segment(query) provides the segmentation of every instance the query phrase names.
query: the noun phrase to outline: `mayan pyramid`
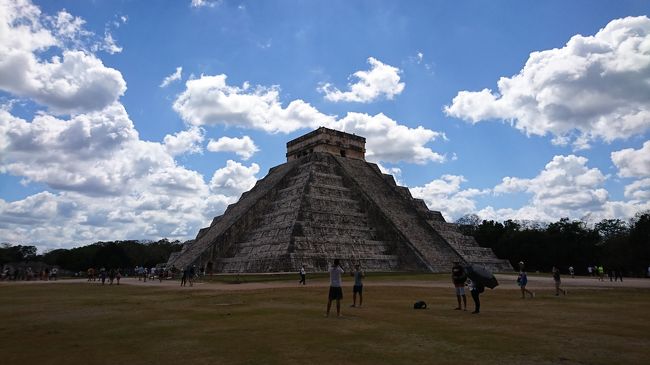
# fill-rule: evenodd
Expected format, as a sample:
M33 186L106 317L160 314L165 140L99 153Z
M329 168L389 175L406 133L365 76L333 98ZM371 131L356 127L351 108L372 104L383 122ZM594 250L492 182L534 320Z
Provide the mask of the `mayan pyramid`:
M310 271L325 271L334 258L339 258L347 268L359 262L366 271L409 271L448 272L454 261L481 264L494 271L513 270L508 261L498 259L490 249L479 247L473 238L460 233L456 225L445 221L440 212L429 210L422 199L414 199L407 188L397 185L391 175L383 174L376 165L365 161L365 138L322 127L287 143L287 162L275 167L249 191L243 194L237 203L230 205L222 215L214 218L210 226L200 230L196 238L170 257L168 264L181 268L191 264L204 268L208 273L231 272L281 272L298 271L303 264Z

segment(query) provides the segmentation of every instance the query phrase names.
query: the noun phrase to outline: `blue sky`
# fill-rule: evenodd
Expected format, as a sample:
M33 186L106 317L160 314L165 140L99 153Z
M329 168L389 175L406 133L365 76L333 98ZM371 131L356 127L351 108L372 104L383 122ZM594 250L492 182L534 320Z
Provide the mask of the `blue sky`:
M190 239L269 170L285 160L285 142L322 125L366 136L369 158L451 222L468 213L482 218L551 221L566 217L594 222L607 218L627 219L650 207L650 4L646 1L410 1L74 1L40 2L0 0L0 242L27 243L46 249L117 239Z

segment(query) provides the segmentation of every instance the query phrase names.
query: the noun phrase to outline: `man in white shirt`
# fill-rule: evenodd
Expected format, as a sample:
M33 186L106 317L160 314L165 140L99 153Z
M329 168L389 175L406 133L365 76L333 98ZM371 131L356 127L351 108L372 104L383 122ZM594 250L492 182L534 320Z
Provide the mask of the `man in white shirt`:
M326 316L329 316L331 305L333 300L336 300L337 313L337 317L340 317L340 302L343 296L341 285L341 276L344 272L340 265L339 259L335 259L333 265L329 268L330 280L330 285L327 308Z

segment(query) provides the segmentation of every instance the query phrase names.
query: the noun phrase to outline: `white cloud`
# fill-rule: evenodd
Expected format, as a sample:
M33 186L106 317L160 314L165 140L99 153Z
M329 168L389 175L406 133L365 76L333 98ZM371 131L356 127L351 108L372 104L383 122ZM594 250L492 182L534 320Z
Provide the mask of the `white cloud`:
M287 133L306 128L315 128L323 126L361 135L367 138L367 156L373 161L397 162L402 161L421 164L429 162L443 162L445 157L432 151L426 144L440 138L445 139L444 134L421 127L411 128L400 124L381 113L373 116L362 113L348 113L344 118L337 120L335 116L326 115L300 99L291 101L285 109L281 104L278 87L251 86L246 82L240 87L226 85L226 75L208 76L203 75L198 79L186 81L186 90L180 94L174 103L174 108L186 122L192 125L222 125L261 130L271 133L283 132Z
M204 139L204 131L198 127L192 127L188 130L179 132L173 135L166 135L164 138L164 146L166 150L170 155L174 156L186 153L201 153L202 149L201 144Z
M439 179L433 180L421 187L411 187L410 190L412 195L416 198L423 199L431 210L440 211L447 221L454 221L464 215L476 212L476 203L474 198L481 195L488 194L487 190L471 189L461 190L461 184L467 181L463 176L453 175L444 175Z
M244 160L247 160L260 150L249 136L245 136L241 138L232 138L224 136L215 141L211 138L207 146L207 149L212 152L234 152Z
M581 211L586 212L599 209L608 200L608 192L602 186L607 177L597 168L588 168L586 165L588 161L585 157L571 155L567 156L556 156L546 165L544 170L537 176L531 179L525 179L513 177L505 177L502 183L494 187L494 192L498 194L517 192L521 191L533 194L531 204L541 210L555 210L559 212Z
M622 177L645 177L650 176L650 141L646 141L641 149L637 150L630 148L617 151L611 153L611 159L619 170L618 175Z
M226 167L216 170L210 182L210 188L213 193L226 195L227 196L238 196L244 192L250 190L255 184L257 180L255 176L260 170L259 165L252 163L251 166L247 167L237 162L228 159Z
M104 41L101 48L103 50L110 54L113 54L122 52L123 48L117 45L111 33L106 32L104 36Z
M421 127L411 128L400 124L381 113L374 116L362 113L348 113L345 117L337 121L326 124L328 127L360 135L366 138L367 159L371 161L382 161L396 163L401 161L419 164L424 164L428 162L445 162L445 157L433 151L424 145L439 138L445 139L444 134Z
M371 69L367 71L357 71L351 76L359 80L353 84L348 84L350 91L343 92L327 82L319 87L318 91L324 93L327 100L335 102L354 102L369 103L383 96L390 100L403 91L405 84L399 80L401 71L397 68L383 63L373 57L369 57L367 61L370 65Z
M214 7L219 6L222 2L222 0L191 0L191 7L199 8L204 7Z
M8 202L0 199L0 241L37 243L51 248L57 245L75 245L103 240L126 239L155 239L163 237L186 239L192 237L216 215L221 214L227 205L235 202L242 191L254 184L259 165L247 167L230 163L216 172L211 185L207 184L201 174L178 165L174 160L172 145L181 146L185 135L202 135L192 130L181 132L167 138L164 144L140 140L137 132L122 105L117 103L101 111L78 115L68 120L58 119L49 115L39 115L29 122L11 115L8 110L0 109L0 173L23 177L25 182L36 182L44 184L55 193L41 192L16 201Z
M187 123L194 125L224 125L263 130L270 133L282 132L287 133L306 127L314 128L329 123L335 117L322 114L309 104L301 100L295 100L291 102L284 109L279 99L279 88L258 86L252 89L247 82L241 87L226 85L227 76L222 74L214 76L202 76L198 79L186 81L186 90L180 94L174 103L173 107Z
M177 67L175 72L165 77L160 85L161 89L167 86L171 83L175 81L180 80L182 76L182 67L180 66L178 67Z
M417 55L417 63L419 64L423 61L424 55L422 52L418 52Z
M126 91L126 84L119 71L104 66L101 60L83 50L64 50L61 56L52 56L49 61L43 61L37 56L37 52L41 52L55 46L62 47L66 44L78 45L80 37L86 36L88 32L82 30L83 20L74 17L63 11L51 20L49 28L41 20L42 16L39 9L26 0L8 1L2 0L0 16L0 88L17 96L28 98L48 107L52 112L64 114L69 113L79 113L100 110L116 101Z
M527 134L543 135L550 134L555 136L554 143L566 143L572 140L576 149L587 148L591 140L600 139L608 142L640 134L650 129L650 65L650 19L645 16L615 19L593 36L574 35L562 48L531 53L523 69L513 77L502 77L498 82L498 92L487 89L478 92L460 91L449 106L444 107L446 114L476 123L483 120L502 119L510 122L513 126Z
M589 168L585 157L569 155L567 156L555 156L538 175L532 178L504 177L501 184L494 187L493 192L498 196L521 192L533 195L530 201L522 207L517 209L511 208L496 209L490 206L484 208L477 213L481 218L486 219L507 220L505 219L540 221L555 221L564 217L579 219L586 216L606 218L617 217L621 215L608 215L613 205L627 204L630 208L635 204L609 201L609 193L602 187L607 178L598 168Z
M644 179L638 180L626 186L625 189L624 194L626 198L637 201L650 201L650 178L646 178Z

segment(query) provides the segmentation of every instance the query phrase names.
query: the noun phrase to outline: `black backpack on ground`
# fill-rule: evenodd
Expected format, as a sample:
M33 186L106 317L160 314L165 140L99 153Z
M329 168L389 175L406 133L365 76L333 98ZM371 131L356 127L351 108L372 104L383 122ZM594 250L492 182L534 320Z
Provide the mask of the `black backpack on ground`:
M427 304L423 301L417 301L416 303L415 301L413 308L416 309L425 309L427 308Z

